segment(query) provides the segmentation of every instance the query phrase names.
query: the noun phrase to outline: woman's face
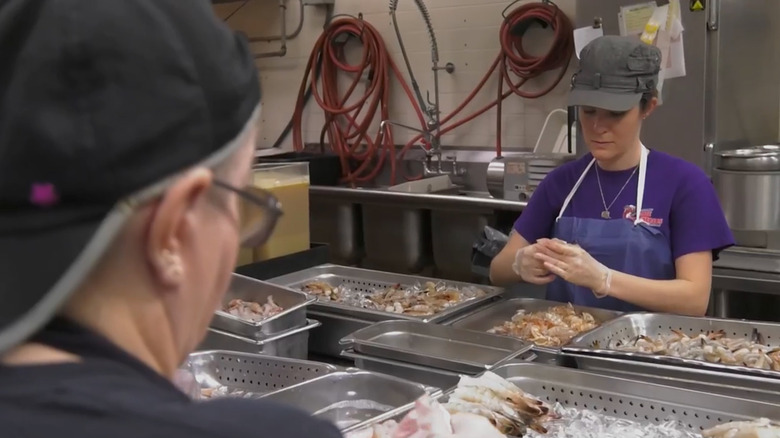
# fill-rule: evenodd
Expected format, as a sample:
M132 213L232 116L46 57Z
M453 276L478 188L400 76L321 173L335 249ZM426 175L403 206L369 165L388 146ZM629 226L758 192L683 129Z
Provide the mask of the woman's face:
M586 145L595 159L601 163L608 163L617 161L637 145L642 121L655 106L655 98L647 106L645 112L641 111L638 105L630 110L623 112L615 112L604 109L584 106L579 108L579 115L582 131Z

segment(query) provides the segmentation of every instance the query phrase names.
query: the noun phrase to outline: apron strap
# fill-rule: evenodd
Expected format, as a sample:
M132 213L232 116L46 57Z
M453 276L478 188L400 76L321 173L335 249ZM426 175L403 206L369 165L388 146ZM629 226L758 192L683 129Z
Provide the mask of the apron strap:
M644 144L641 144L641 151L638 175L637 194L636 217L634 223L634 225L645 222L641 217L641 213L642 209L647 166L647 158L649 154L649 149L644 146ZM581 175L565 199L556 219L556 223L561 218L584 179L588 172L592 167L596 161L594 157L590 162Z
M582 173L572 189L567 196L556 218L556 223L561 218L566 209L570 203L573 197L580 186L591 167L593 166L596 161L594 157L590 162L586 168Z
M641 153L639 166L637 190L636 199L637 199L636 212L636 216L634 222L635 226L645 222L641 217L646 177L647 163L647 159L650 151L641 143Z

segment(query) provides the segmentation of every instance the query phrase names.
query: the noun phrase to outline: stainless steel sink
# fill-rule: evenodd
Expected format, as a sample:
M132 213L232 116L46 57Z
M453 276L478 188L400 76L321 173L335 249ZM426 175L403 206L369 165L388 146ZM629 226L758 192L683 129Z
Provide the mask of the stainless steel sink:
M364 267L404 273L418 273L425 269L432 262L431 233L431 212L423 208L369 201L362 203L362 213L363 227L362 234L365 247Z
M498 213L519 214L526 203L491 198L487 192L471 191L456 187L431 193L410 193L389 191L386 187L355 188L311 186L311 209L312 239L332 244L336 262L359 259L356 265L379 270L403 273L420 273L432 270L436 277L473 282L477 277L471 272L471 248L476 238L486 225L496 226Z
M310 223L311 241L328 244L330 248L331 259L334 263L346 265L354 265L359 263L364 255L362 214L361 205L350 201L320 197L310 195Z
M459 207L456 205L447 207L437 207L430 209L431 221L432 255L437 276L466 281L472 281L475 276L471 270L471 256L472 246L479 233L488 225L495 226L494 210L489 208L475 208L471 206L463 206ZM458 187L432 193L438 195L448 195L468 197L491 197L488 193L465 191Z

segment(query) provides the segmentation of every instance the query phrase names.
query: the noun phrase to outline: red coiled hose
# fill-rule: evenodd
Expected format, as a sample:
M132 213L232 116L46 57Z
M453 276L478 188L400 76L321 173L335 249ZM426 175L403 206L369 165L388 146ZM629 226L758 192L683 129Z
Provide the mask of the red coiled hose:
M497 106L497 128L496 151L497 157L502 156L501 132L502 128L501 121L501 102L513 93L525 98L536 98L546 95L559 84L566 72L574 52L573 25L566 15L552 2L534 2L517 7L505 16L499 32L501 51L479 83L460 105L440 121L443 125L439 135L444 135L471 121L493 108ZM533 19L539 20L547 24L554 31L554 41L546 54L537 57L529 55L522 47L522 35L514 35L513 30L518 23ZM487 81L498 68L500 73L497 99L456 122L449 123L467 107L484 87ZM520 89L528 79L537 77L557 69L559 70L554 80L545 89L534 91L524 91ZM417 135L411 140L411 144L421 140L422 136ZM513 75L519 78L513 83ZM510 90L504 90L505 82Z
M316 62L320 60L321 82L319 88L316 83L312 84L313 96L326 115L321 137L321 141L326 138L332 149L340 158L345 182L353 183L371 181L377 176L388 157L391 165L391 181L395 184L396 170L395 146L391 129L383 136L376 127L374 135L370 131L374 123L389 118L388 106L391 78L395 77L400 82L418 117L421 127L425 126L422 112L414 100L412 92L389 54L379 32L369 23L361 19L350 17L342 17L331 22L316 42L307 64L305 75L300 87L293 117L293 145L296 150L303 150L302 123L305 90L310 81L316 81ZM353 65L346 62L344 54L344 42L350 37L358 38L362 45L361 61ZM346 72L353 79L343 92L338 79ZM367 74L368 82L362 90L357 91ZM352 170L353 162L357 166Z
M573 25L567 16L553 3L531 3L520 6L507 15L500 29L501 55L500 54L501 74L499 81L497 104L497 131L496 150L497 156L501 157L501 125L502 121L501 102L504 97L504 84L506 83L511 92L525 98L533 99L546 95L559 84L567 70L574 51ZM554 33L554 39L551 47L545 55L536 57L530 55L523 49L523 35L514 35L513 28L528 20L536 20L546 23ZM558 69L557 75L550 85L541 90L533 91L524 91L519 88L528 80ZM517 83L513 83L513 75L520 78Z
M341 157L345 180L352 183L372 180L379 172L389 155L393 182L396 174L395 148L391 129L383 136L377 131L373 137L368 132L378 111L382 120L388 118L388 103L391 73L400 82L420 122L421 128L425 126L423 115L402 75L389 55L381 37L374 27L365 21L352 18L341 18L331 23L316 43L308 62L304 79L301 85L293 121L293 141L296 151L304 148L301 133L304 93L309 80L316 80L315 65L318 58L322 59L322 91L313 85L315 99L325 113L326 121L323 132L334 151ZM501 157L501 101L513 94L526 98L537 98L547 94L558 85L566 72L574 51L573 25L566 15L553 3L534 2L521 5L505 15L499 34L501 50L481 81L460 105L441 120L440 135L447 134L497 106L497 128L496 154ZM541 56L531 56L523 49L523 35L514 35L513 28L527 20L543 21L554 33L554 40L549 51ZM498 68L500 77L496 100L460 120L452 122L473 100ZM343 44L334 43L344 34L359 38L363 45L363 55L360 64L350 65L343 61ZM541 90L525 91L520 88L529 80L555 70L559 71L550 85ZM366 70L371 81L363 94L348 104ZM353 81L342 96L338 82L339 72L352 73ZM423 138L418 134L402 148L398 156L402 158L410 148ZM354 171L349 170L351 160L359 163ZM419 175L405 178L419 179Z

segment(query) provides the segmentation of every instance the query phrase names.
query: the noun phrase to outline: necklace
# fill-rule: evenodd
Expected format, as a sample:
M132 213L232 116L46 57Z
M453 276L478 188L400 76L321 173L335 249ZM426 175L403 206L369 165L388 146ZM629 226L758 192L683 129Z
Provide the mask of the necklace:
M604 211L602 211L601 216L604 219L610 219L610 209L632 178L636 172L638 168L638 166L634 168L633 172L631 174L612 201L608 206L606 202L600 180L598 168L598 164L595 165L598 186L604 208Z

